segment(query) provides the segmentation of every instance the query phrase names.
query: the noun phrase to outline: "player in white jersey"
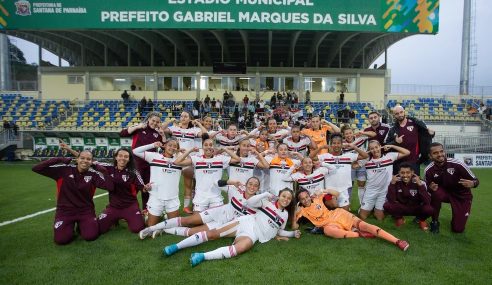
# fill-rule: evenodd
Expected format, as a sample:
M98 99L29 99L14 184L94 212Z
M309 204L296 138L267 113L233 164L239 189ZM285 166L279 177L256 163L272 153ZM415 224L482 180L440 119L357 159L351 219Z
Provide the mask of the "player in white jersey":
M289 129L278 128L276 120L274 118L270 118L267 122L268 137L269 149L274 149L276 148L276 144L280 142L286 137L289 135ZM258 136L260 132L263 128L263 126L261 126L261 127L252 131L251 132L252 135Z
M304 156L307 156L308 152L313 150L317 148L316 144L307 136L301 135L300 127L298 126L292 126L290 136L287 137L283 139L283 144L284 142L287 146L289 151L293 152L297 152Z
M384 204L386 200L387 191L392 178L393 168L393 162L409 155L410 151L404 148L394 145L386 145L382 147L377 140L371 140L369 143L370 158L359 161L358 164L365 167L367 171L367 182L363 196L359 197L361 204L359 215L362 220L365 220L371 213L374 209L374 216L379 220L384 220ZM395 150L398 152L386 152L390 150ZM382 154L382 149L387 153Z
M150 226L157 224L163 212L167 213L168 218L173 218L179 216L179 208L180 204L179 195L179 185L182 169L182 167L175 164L176 154L179 150L179 143L173 139L169 139L164 145L160 142L156 142L152 144L145 145L134 149L132 153L150 163L150 181L152 188L147 206L148 212L148 217L147 224ZM148 150L161 147L164 146L164 150L162 154L155 152L149 152Z
M226 130L219 133L215 136L216 141L217 145L221 146L226 148L237 149L239 142L247 138L250 136L247 132L243 131L239 132L238 131L237 125L233 124L230 124Z
M300 164L301 155L297 153L291 153L296 155L298 159L292 159L289 157L289 153L287 149L287 145L282 143L277 146L277 154L274 156L268 156L264 158L269 164L269 184L268 191L274 195L278 195L279 191L285 188L293 189L293 182L289 181L283 181L288 174L292 173L292 169L297 168Z
M187 112L183 111L180 116L179 124L174 124L168 128L169 123L173 123L176 121L174 119L170 121L163 124L163 128L166 133L177 139L180 144L181 149L187 150L195 148L195 138L202 137L202 135L207 133L207 130L203 127L199 121L191 119L191 115ZM191 200L193 187L193 171L191 167L183 168L184 200L184 208L183 210L187 213L191 213L189 206ZM195 124L198 128L194 126Z
M192 254L190 260L192 266L196 266L205 260L212 260L217 259L230 258L250 250L257 241L264 243L278 236L287 238L290 237L300 238L300 231L285 231L284 229L289 215L286 208L291 204L293 194L290 189L285 189L279 192L278 200L274 203L269 200L273 199L272 194L268 193L260 194L250 198L248 201L248 205L259 209L255 215L247 215L226 224L220 228L197 233L176 244L172 244L164 248L163 252L169 256L184 248L192 247L210 240L214 240L223 237L235 237L233 245L219 248L209 252Z
M331 146L325 145L312 152L311 157L316 156L319 150L332 148L332 153L327 153L317 156L322 164L330 164L336 167L336 172L329 179L325 179L325 187L337 190L340 194L338 198L339 206L349 211L350 206L350 198L348 190L352 185L351 173L352 169L352 163L358 160L369 158L368 154L353 144L342 144L342 137L338 134L333 134L331 138ZM343 146L352 148L356 153L349 152L342 154L342 148Z
M197 181L195 195L193 199L194 212L200 212L213 207L223 205L223 198L215 182L222 178L223 169L227 168L230 163L237 163L241 160L232 150L224 149L224 151L230 156L222 155L214 155L214 145L212 139L207 139L203 141L203 155L199 156L195 155L189 155L193 152L197 152L198 148L193 148L184 152L183 154L176 159L175 163L182 166L186 166L193 165L194 173Z
M372 131L362 131L355 134L353 129L348 125L344 125L341 129L341 133L346 144L355 144L356 146L364 151L367 151L367 143L369 139L375 137L376 133ZM359 197L364 194L366 181L367 180L366 173L366 168L362 167L356 163L354 163L352 169L352 181L357 180L358 192ZM353 150L347 147L342 149L342 153L350 152L354 152ZM349 190L349 196L351 196L352 186Z
M254 171L256 168L265 169L269 169L269 164L261 154L254 148L252 148L248 139L245 139L239 143L239 148L236 153L241 159L239 163L229 163L228 174L229 180L234 180L240 181L244 185L248 179L254 175Z
M319 167L314 169L313 161L310 157L306 157L301 160L301 167L296 171L298 172L293 173L284 179L286 181L293 181L297 182L299 188L307 190L311 195L315 195L315 192L319 190L325 189L324 181L327 175L332 174L336 171L335 167L329 164L324 165L327 167Z
M162 231L171 234L185 236L189 236L196 233L217 228L228 222L245 215L255 214L257 210L247 205L247 200L255 195L260 188L260 183L257 177L250 177L244 185L237 181L228 180L228 181L221 180L216 183L221 190L227 192L229 203L221 206L209 209L199 213L195 213L191 216L169 219L156 225L140 231L139 236L142 240L151 234L153 238Z
M217 121L215 124L215 128L218 130L214 130L213 119L209 116L205 116L204 118L203 116L201 123L203 127L207 130L208 137L212 139L220 132L222 131L222 128L221 128L219 123ZM198 138L195 138L195 147L200 148L201 148L203 141L204 140L200 137L196 137Z

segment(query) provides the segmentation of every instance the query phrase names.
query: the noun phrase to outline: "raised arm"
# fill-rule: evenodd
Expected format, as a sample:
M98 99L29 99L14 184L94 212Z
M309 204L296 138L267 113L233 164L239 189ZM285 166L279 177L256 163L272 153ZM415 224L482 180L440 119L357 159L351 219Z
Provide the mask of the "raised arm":
M182 155L178 156L174 162L174 164L181 166L188 166L193 164L192 160L189 156L191 152L197 152L198 150L199 149L195 147L185 151Z
M348 144L344 145L347 146L351 149L356 151L358 154L357 160L366 159L369 157L369 154L358 147L355 144L351 143L352 144Z
M79 156L79 152L76 151L70 148L67 144L60 140L61 141L59 145L60 147L61 148L65 150L71 154L73 155L71 156L77 157Z
M331 122L328 121L324 119L320 122L325 124L329 126L330 126L334 134L335 133L340 133L340 128Z
M62 165L68 165L72 160L72 158L60 157L55 157L57 158L52 158L45 161L41 162L36 165L32 167L32 171L45 176L55 179L59 178L61 174L60 169L55 166Z
M231 158L230 163L239 163L241 159L233 150L227 148L223 148L223 149Z
M399 153L398 154L397 160L407 156L410 155L410 151L402 147L395 145L386 145L382 147L385 151L389 151L391 149L395 150Z
M264 203L268 202L271 199L273 199L274 195L268 192L264 192L264 193L256 195L251 197L246 201L247 205L251 207L258 208L264 206Z
M154 143L138 147L133 150L133 154L147 161L148 161L146 158L146 152L149 150L154 149L160 147L162 147L163 144L160 142L158 141Z
M258 165L259 168L263 169L267 169L271 166L270 165L266 160L263 155L260 154L256 149L257 148L252 148L251 151L257 157L259 161L257 165Z
M146 123L141 123L134 125L127 128L128 129L124 129L120 132L120 136L124 137L126 136L130 136L132 134L137 130L146 128Z

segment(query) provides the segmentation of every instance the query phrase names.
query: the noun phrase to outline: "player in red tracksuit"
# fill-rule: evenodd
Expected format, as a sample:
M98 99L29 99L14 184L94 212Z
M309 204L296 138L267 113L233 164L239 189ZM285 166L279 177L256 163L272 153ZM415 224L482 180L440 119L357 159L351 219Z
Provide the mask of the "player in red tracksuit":
M114 185L114 190L109 193L109 203L104 211L100 214L98 220L100 234L108 232L110 228L114 225L121 219L126 220L129 230L134 233L141 231L145 226L138 203L137 196L138 191L145 191L150 188L150 184L145 186L138 171L134 169L134 160L130 151L121 147L116 152L114 156L114 161L112 164L98 163L98 165L105 167Z
M431 199L425 184L414 172L411 165L407 163L402 163L399 170L399 174L394 176L388 188L388 191L386 196L387 200L384 205L384 210L395 218L395 226L401 226L404 222L404 216L416 216L416 221L418 221L420 228L425 231L428 230L426 219L433 214L433 209L431 205Z
M132 150L136 148L141 146L150 144L159 141L165 142L165 137L162 136L163 132L161 132L160 127L161 120L160 119L160 113L156 112L149 112L143 122L139 124L123 129L120 133L120 137L128 137L132 136ZM150 179L150 167L148 163L144 160L138 157L135 157L135 167L139 172L141 176L144 183L148 183ZM142 192L142 208L145 212L147 202L149 198L149 194L146 192Z
M62 157L54 158L44 161L34 166L32 170L37 173L55 179L57 186L57 200L54 227L54 242L60 245L66 244L73 241L75 225L77 222L80 232L80 234L84 240L91 241L97 239L99 232L93 201L93 196L97 188L101 188L109 191L113 191L113 183L105 173L105 169L99 166L91 167L93 161L91 152L87 151L82 151L76 160L77 164L70 164L72 158L66 158Z
M440 224L438 220L442 202L450 203L452 212L451 228L453 232L460 233L464 231L467 220L470 214L473 196L470 188L475 188L479 185L479 181L468 167L463 162L456 159L447 158L441 143L432 143L430 147L430 157L432 161L425 170L425 174L427 186L431 195L431 204L434 209L431 225L431 232L435 233L439 233L439 228Z

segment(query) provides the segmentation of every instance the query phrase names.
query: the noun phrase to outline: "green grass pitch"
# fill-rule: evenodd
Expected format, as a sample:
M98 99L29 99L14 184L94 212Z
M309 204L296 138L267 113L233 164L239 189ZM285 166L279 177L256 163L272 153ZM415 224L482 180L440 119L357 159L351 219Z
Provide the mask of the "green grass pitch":
M321 235L311 235L303 232L302 239L278 242L274 240L264 244L256 244L251 251L232 259L206 262L192 269L188 261L191 252L204 251L230 244L233 239L225 239L206 243L195 248L183 250L171 257L162 257L162 250L165 245L179 241L181 237L166 235L154 240L150 239L142 241L128 231L124 222L94 242L86 242L79 238L67 246L58 246L53 243L52 227L54 212L0 227L0 284L199 284L297 284L301 283L336 284L489 284L492 270L492 223L490 206L492 202L492 170L482 170L474 169L481 182L480 187L473 190L474 198L471 215L464 234L454 234L450 232L450 222L451 212L448 204L444 205L441 212L441 232L438 236L423 232L407 218L407 224L398 229L394 226L391 217L380 223L371 218L367 221L380 226L400 238L408 240L411 246L407 252L402 252L395 246L379 239L334 240ZM55 205L55 181L30 172L31 165L24 163L0 163L0 223L56 206ZM105 196L95 200L97 214L102 211L109 199Z

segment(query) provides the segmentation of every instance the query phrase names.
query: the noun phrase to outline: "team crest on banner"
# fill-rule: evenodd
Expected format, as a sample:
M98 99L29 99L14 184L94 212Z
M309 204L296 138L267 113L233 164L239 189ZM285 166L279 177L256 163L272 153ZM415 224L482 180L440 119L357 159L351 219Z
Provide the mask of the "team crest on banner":
M412 197L413 197L417 194L417 190L415 189L410 189L409 191Z
M453 175L455 172L455 168L448 168L447 171L450 175Z
M122 175L122 178L125 183L129 178L129 176L127 175Z
M408 131L412 132L414 128L414 126L408 126L407 129Z
M30 1L21 1L23 0L15 2L16 10L16 14L22 16L27 16L31 15L31 6L29 2Z
M57 229L63 224L63 221L60 221L56 222L54 226L56 230Z
M84 176L84 179L87 184L89 181L91 181L92 177L93 176Z

